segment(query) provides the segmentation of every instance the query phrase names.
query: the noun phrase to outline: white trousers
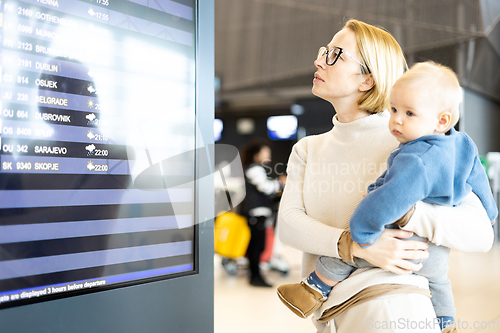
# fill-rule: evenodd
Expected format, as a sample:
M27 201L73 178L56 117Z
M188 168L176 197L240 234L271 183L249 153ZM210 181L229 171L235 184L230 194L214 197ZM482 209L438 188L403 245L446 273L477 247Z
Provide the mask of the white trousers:
M441 333L430 299L424 295L418 294L397 294L380 297L353 307L343 313L327 324L322 324L314 321L319 333L430 333Z

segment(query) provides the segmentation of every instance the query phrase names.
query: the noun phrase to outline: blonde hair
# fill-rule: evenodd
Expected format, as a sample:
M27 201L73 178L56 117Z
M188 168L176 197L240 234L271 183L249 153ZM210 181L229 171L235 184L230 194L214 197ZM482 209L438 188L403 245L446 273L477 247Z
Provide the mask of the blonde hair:
M362 62L372 75L374 82L374 86L363 95L358 101L358 105L361 109L366 110L371 113L378 113L390 108L390 90L396 81L404 72L407 68L407 66L403 51L400 46L392 35L384 29L373 26L357 20L351 19L343 26L355 32L358 50L362 59Z
M412 66L402 77L397 80L396 84L400 85L406 83L417 84L420 89L427 89L430 95L439 106L440 112L451 112L451 117L450 125L447 127L446 131L455 126L459 119L459 106L462 101L462 91L460 87L459 80L455 72L448 67L431 61L419 63Z

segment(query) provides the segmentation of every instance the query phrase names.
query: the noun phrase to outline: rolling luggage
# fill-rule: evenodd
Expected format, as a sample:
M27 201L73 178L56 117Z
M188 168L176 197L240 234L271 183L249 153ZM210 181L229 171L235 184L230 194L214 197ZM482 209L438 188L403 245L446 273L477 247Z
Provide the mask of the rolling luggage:
M250 228L248 227L247 220L244 216L231 212L226 212L216 217L214 224L214 242L215 252L222 257L222 265L224 269L229 275L236 276L241 269L247 267L247 261L245 257L251 236ZM276 248L275 235L274 237L275 228L271 226L266 227L266 242L265 249L261 256L261 265L267 270L271 270L279 272L283 276L288 275L289 269L287 262L275 253Z
M233 259L245 256L251 235L246 218L232 212L226 212L218 216L217 216L214 223L215 244L215 252L223 257Z

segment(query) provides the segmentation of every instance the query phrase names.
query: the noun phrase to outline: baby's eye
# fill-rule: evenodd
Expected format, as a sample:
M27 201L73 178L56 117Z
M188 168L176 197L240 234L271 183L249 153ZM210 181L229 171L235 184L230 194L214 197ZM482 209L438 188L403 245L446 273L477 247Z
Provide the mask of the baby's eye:
M392 107L391 109L393 113L396 113L397 112L396 108Z
M407 116L411 117L414 116L414 113L410 111L408 111L406 112Z

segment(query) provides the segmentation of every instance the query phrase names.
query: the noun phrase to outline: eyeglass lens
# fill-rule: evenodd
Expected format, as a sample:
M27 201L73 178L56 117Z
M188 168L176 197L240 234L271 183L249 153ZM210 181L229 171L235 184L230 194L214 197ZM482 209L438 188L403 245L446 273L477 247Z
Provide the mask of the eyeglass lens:
M326 63L331 66L332 65L336 62L339 55L341 49L336 47L331 50L329 50L325 47L321 47L318 52L317 60L318 59L319 59L325 55L326 54L327 54Z

